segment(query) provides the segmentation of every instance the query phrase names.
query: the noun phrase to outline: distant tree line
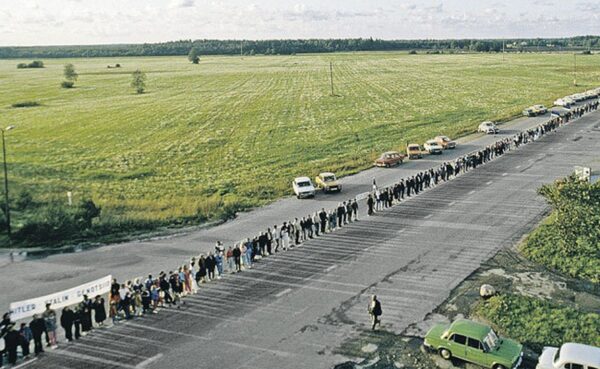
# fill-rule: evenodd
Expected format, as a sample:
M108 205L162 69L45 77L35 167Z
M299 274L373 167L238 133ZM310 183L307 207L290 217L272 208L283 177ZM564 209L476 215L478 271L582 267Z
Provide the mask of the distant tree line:
M515 52L562 50L585 50L600 49L600 36L579 36L570 38L503 39L409 40L385 40L369 38L350 39L242 40L185 40L146 44L126 44L104 45L69 46L0 47L0 58L54 58L77 57L149 56L163 56L188 55L193 48L197 55L250 55L257 54L270 55L277 54L288 55L298 53L313 53L355 51L422 50L429 50L461 52L498 52L503 50Z

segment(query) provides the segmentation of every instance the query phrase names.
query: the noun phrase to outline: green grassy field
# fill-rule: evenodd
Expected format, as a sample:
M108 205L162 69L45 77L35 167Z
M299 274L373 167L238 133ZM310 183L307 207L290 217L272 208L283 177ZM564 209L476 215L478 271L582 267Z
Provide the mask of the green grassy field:
M45 69L16 69L17 60L0 60L0 126L17 125L6 135L13 194L28 190L38 203L57 199L66 202L66 191L73 191L75 198L89 196L103 207L101 222L126 222L155 224L196 223L219 214L224 204L233 209L259 205L290 193L289 183L295 175L313 175L327 169L344 175L370 166L375 156L383 150L402 149L407 140L421 142L439 133L455 137L474 131L481 120L509 118L535 102L549 105L557 97L600 85L600 55L578 56L578 87L573 87L572 54L513 54L504 56L491 54L447 55L408 55L404 53L384 52L283 56L227 57L205 57L197 66L180 57L118 58L60 60L44 60ZM72 62L80 75L75 89L60 89L63 64ZM147 93L137 96L130 86L131 72L138 68L147 73ZM329 60L333 62L336 96L329 96ZM41 106L12 109L11 104L36 100ZM27 215L17 213L14 218L16 227ZM107 65L122 64L121 69L107 69Z

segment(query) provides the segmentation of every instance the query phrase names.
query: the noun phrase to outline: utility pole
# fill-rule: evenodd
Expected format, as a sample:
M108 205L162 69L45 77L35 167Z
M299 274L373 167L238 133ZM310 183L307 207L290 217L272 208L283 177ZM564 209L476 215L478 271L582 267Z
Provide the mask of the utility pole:
M242 58L243 56L243 39L240 43L240 54Z
M505 58L505 41L503 38L502 51L502 59L504 62Z
M14 126L9 126L4 129L0 128L1 135L2 137L3 159L4 178L5 212L7 224L7 233L10 240L11 234L11 225L10 214L9 199L7 170L6 153L5 136L5 132L10 130L14 128Z
M330 74L331 92L331 96L334 96L334 90L333 73L333 65L331 61L330 62Z
M577 71L576 56L576 52L574 52L574 82L573 80L574 86L577 86Z

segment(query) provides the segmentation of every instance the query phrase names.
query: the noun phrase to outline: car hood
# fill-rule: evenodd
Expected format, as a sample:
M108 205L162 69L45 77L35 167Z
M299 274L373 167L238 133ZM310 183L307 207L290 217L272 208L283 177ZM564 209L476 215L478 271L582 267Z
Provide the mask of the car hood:
M553 359L558 349L553 347L544 347L543 351L538 360L538 365L537 363L536 369L552 369L554 368L553 363Z
M439 323L435 325L427 332L425 339L440 339L442 335L449 327L449 324Z
M522 345L513 340L505 338L501 338L502 342L499 347L499 349L495 349L492 353L496 356L505 359L510 359L513 365L519 358L521 354L522 350Z

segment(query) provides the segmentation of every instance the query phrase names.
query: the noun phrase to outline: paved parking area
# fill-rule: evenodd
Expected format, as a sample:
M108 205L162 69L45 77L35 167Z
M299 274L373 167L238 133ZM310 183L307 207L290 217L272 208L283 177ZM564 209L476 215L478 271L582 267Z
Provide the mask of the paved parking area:
M94 332L79 342L64 346L25 366L31 368L255 368L328 368L343 359L334 354L341 341L368 327L366 308L369 295L378 294L383 306L383 329L401 333L409 324L419 321L447 298L451 290L499 249L512 245L535 226L549 208L535 190L542 185L571 173L575 165L600 166L600 111L582 118L534 142L385 211L351 224L336 232L307 242L302 246L260 261L254 268L203 286L197 295L187 298L185 306Z

